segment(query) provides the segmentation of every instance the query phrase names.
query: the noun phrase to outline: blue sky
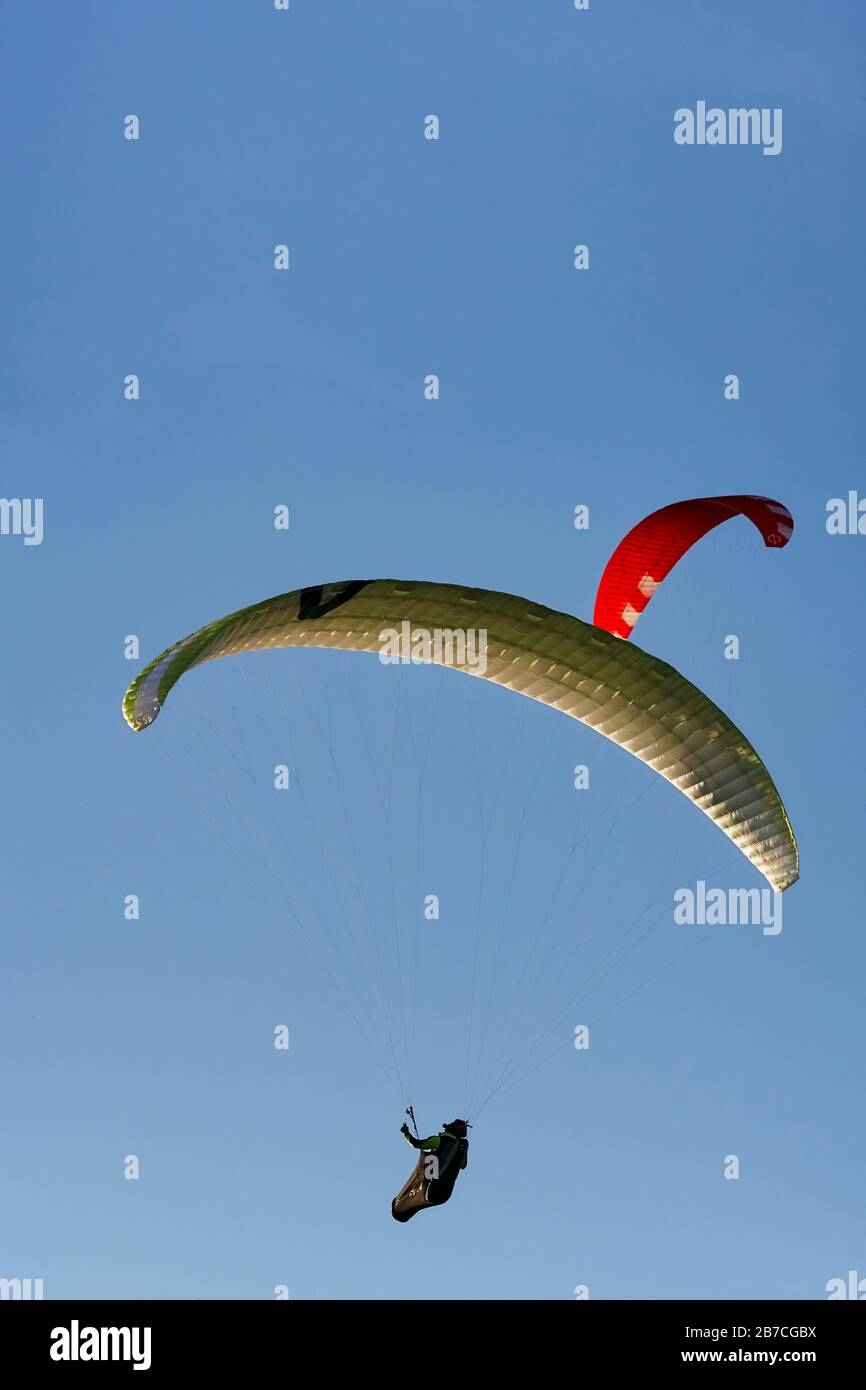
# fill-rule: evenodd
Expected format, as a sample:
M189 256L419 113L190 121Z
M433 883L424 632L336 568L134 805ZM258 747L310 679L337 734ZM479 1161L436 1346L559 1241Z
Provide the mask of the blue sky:
M0 537L5 626L0 711L7 734L3 818L1 1277L43 1277L47 1297L269 1298L284 1283L294 1298L569 1298L580 1283L595 1297L821 1297L828 1279L866 1268L862 1181L862 643L863 537L828 537L825 504L863 482L861 265L864 17L861 5L638 4L401 3L185 3L17 6L4 16L5 320L2 405L3 495L45 498L44 543ZM642 619L637 640L705 688L746 732L774 773L801 843L802 879L784 898L784 931L674 927L671 888L697 879L748 887L762 882L707 820L633 759L553 712L443 671L386 672L371 659L285 653L193 673L153 729L134 737L120 717L126 635L137 634L145 660L210 619L275 592L338 578L392 576L453 581L516 592L588 619L605 558L636 519L675 498L742 491L779 497L796 516L792 544L773 554L738 520L690 554ZM521 979L521 944L549 931L553 967L528 1004L517 1055L564 1009L551 1058L485 1110L452 1203L401 1228L387 1211L412 1162L398 1132L402 1106L310 961L295 950L282 908L309 895L338 930L341 888L366 894L376 932L408 931L419 882L447 905L438 924L419 924L415 1105L428 1131L463 1107L475 940L488 967L502 927L505 1001ZM697 102L783 108L784 151L675 146L672 113ZM222 750L243 722L257 771L285 756L299 773L329 858L313 854L297 801L279 805L305 881L263 825L263 802ZM637 917L639 939L584 1001L569 1002ZM387 828L371 794L371 766L396 788ZM593 786L580 803L569 772L587 762ZM430 760L420 795L410 769L423 748ZM290 245L292 270L273 271L273 246ZM579 1022L591 1023L590 1052L569 1045ZM590 272L571 268L575 243L590 245ZM571 973L566 954L576 931L588 942ZM123 920L126 894L141 895L141 921ZM722 659L725 634L741 636L740 661ZM226 796L189 771L192 750ZM722 399L726 373L740 375L741 400ZM440 374L441 400L423 400L427 373ZM126 114L141 117L140 141L122 139ZM141 400L122 398L128 372L141 376ZM288 1054L270 1043L278 1023L292 1030ZM278 503L292 509L288 533L270 524ZM576 504L590 506L590 530L572 528ZM422 139L427 114L440 116L441 139ZM721 1177L729 1153L741 1158L739 1182ZM140 1181L122 1177L129 1153L140 1157ZM472 1029L501 1024L495 1001ZM357 827L358 869L342 825Z

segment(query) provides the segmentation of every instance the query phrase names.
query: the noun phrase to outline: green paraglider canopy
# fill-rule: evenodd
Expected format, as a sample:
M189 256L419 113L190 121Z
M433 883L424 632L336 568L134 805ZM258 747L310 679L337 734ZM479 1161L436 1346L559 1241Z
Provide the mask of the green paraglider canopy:
M274 648L311 647L378 653L382 660L433 662L499 684L579 720L633 754L680 790L718 825L778 892L798 878L798 851L790 821L769 771L746 737L706 695L668 664L595 625L507 593L425 581L357 580L314 586L276 596L220 618L174 644L149 664L131 684L122 703L125 719L135 731L154 722L171 688L189 668L224 656Z

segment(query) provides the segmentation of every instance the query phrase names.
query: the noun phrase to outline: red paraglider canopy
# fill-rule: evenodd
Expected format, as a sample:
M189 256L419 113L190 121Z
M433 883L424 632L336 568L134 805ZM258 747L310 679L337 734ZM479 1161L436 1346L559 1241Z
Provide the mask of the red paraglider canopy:
M737 515L744 515L757 527L768 547L783 547L791 537L794 521L786 506L772 499L756 496L736 495L679 501L656 511L637 524L620 542L607 564L599 584L593 619L594 624L617 636L627 639L653 594L671 570L691 546L719 524Z

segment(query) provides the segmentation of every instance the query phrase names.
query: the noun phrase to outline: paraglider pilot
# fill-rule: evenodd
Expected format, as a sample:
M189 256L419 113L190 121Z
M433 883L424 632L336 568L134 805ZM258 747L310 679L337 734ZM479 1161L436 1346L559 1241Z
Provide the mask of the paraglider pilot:
M397 1221L406 1222L418 1211L426 1207L442 1205L449 1200L460 1172L468 1166L468 1126L466 1121L458 1119L444 1125L439 1133L423 1139L413 1137L406 1123L401 1126L401 1133L410 1145L421 1152L418 1164L404 1187L392 1203L392 1214Z

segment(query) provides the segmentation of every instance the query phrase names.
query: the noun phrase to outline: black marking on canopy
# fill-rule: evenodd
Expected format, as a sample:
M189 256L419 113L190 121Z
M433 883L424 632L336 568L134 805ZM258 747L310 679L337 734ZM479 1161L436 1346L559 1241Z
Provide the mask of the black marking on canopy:
M298 621L302 621L319 618L347 602L368 585L370 581L356 580L342 585L329 599L323 599L324 585L308 586L301 591L298 612Z

